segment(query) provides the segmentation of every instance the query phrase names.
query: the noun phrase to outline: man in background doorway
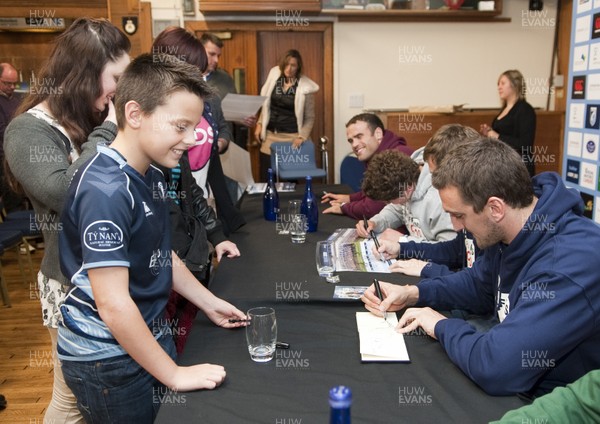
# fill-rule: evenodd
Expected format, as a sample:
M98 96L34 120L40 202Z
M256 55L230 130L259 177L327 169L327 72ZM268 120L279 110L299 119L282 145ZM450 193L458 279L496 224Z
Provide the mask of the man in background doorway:
M238 94L237 92L233 78L224 70L218 67L218 63L222 54L223 42L219 37L211 33L205 33L199 38L206 51L208 59L208 66L204 75L205 80L212 86L217 89L219 97L223 100L228 93ZM256 123L256 116L252 115L245 118L241 125L234 125L234 142L244 148L246 148L248 137L248 127L253 127Z

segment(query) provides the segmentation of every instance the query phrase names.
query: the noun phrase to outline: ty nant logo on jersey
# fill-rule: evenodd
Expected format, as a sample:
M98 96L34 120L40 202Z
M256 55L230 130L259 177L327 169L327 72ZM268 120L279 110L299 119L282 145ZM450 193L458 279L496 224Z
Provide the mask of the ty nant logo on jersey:
M116 224L108 220L101 220L91 223L84 231L84 242L87 248L96 251L113 251L123 247L123 232Z

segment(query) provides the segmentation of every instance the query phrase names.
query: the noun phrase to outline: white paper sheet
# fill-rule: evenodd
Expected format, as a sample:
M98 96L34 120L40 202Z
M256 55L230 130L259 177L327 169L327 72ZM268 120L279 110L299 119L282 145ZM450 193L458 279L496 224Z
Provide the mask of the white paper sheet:
M398 322L395 314L391 313L387 313L387 322L381 317L379 317L369 312L356 312L357 327L359 332L361 361L388 362L411 362L406 347L403 334L396 332L395 328Z
M221 105L224 117L228 121L241 122L249 116L255 115L264 102L267 97L252 95L244 95L229 93L223 98Z

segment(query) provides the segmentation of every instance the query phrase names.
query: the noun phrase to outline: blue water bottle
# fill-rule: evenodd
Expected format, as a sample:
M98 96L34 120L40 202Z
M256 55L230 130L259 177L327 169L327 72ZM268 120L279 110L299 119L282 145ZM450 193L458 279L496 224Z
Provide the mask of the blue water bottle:
M273 172L270 167L268 170L268 180L266 188L263 197L263 208L264 218L269 221L276 221L278 210L279 212L279 199L278 195L273 178Z
M330 416L330 424L351 424L351 416L350 411L352 400L352 394L350 388L343 386L337 386L332 388L329 392Z
M317 231L319 213L317 200L312 190L312 177L308 176L306 178L306 186L304 195L301 206L301 213L307 217L307 232L313 232Z

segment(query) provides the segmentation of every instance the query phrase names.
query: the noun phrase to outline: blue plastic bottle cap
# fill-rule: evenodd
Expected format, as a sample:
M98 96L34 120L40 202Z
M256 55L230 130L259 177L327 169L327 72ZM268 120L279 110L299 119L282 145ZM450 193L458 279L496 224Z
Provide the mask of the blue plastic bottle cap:
M350 408L352 400L351 388L341 385L332 388L329 392L329 403L331 407L339 409L344 408Z

